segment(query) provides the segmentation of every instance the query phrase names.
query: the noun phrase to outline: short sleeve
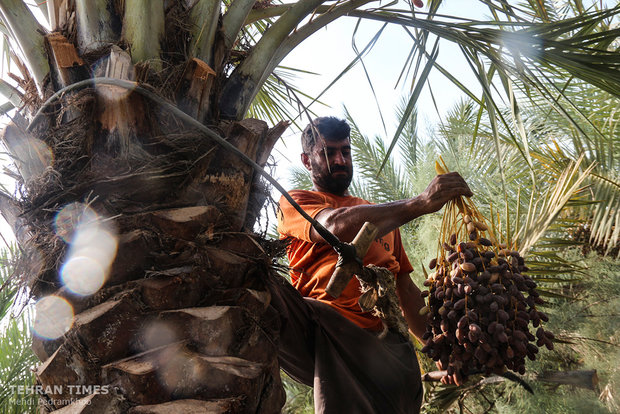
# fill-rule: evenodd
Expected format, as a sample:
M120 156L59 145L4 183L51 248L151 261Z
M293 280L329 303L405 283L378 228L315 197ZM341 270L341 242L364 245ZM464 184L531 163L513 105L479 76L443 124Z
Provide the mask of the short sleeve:
M283 195L279 202L280 209L278 213L278 230L280 238L293 237L301 240L311 242L310 233L311 225L290 203ZM321 211L327 208L333 208L332 204L327 198L320 194L315 192L299 190L294 190L289 193L293 199L297 202L306 213L313 218Z

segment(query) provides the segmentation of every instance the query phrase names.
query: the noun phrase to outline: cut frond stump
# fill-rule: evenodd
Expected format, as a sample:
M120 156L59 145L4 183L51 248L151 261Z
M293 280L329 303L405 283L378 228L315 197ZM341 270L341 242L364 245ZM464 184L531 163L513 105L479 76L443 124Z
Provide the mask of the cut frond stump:
M191 395L205 399L226 398L241 396L236 392L241 392L245 397L246 412L251 412L253 407L257 406L263 384L263 370L260 364L233 357L210 357L195 353L181 342L145 352L107 365L103 366L104 382L119 386L124 390L129 401L139 404L162 403L172 398L181 399ZM157 394L152 393L156 388Z
M194 58L188 62L180 83L176 94L178 102L179 108L189 115L201 122L203 122L208 114L211 90L216 74L216 72L204 62L198 59Z
M174 413L197 414L224 414L228 413L239 412L241 405L241 398L228 398L230 399L211 400L207 401L190 399L178 400L160 404L147 405L137 406L130 409L129 414L167 414Z
M121 414L126 412L127 408L123 398L113 393L113 390L105 388L105 392L100 391L95 392L83 398L74 401L70 404L53 412L57 414L99 414L103 413L110 414Z

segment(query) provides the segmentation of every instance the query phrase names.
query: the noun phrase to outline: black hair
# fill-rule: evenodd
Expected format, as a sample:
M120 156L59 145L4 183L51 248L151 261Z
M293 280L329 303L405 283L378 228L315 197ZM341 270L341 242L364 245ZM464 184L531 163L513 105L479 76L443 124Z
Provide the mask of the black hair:
M331 116L329 117L320 117L313 120L304 130L301 137L303 152L306 154L310 154L316 143L317 137L318 139L317 131L328 141L339 141L350 138L350 127L346 121Z

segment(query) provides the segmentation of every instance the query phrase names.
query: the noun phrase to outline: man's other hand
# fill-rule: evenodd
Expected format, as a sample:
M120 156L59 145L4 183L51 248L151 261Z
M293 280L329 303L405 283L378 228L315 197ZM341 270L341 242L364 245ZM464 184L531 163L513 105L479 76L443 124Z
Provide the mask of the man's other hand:
M463 381L460 375L456 374L451 375L447 375L441 378L440 382L445 385L454 385L459 386L463 385ZM437 361L436 364L440 371L447 370L447 367L443 367L443 364L439 361Z

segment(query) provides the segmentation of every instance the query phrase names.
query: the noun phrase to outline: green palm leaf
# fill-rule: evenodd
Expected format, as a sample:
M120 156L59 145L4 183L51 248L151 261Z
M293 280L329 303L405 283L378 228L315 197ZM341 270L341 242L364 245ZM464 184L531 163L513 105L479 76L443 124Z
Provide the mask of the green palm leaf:
M30 319L30 312L24 311L18 316L11 315L11 311L14 307L18 292L18 285L14 279L13 269L10 264L8 252L3 251L0 260L0 325L1 329L0 336L0 384L0 411L9 414L32 413L36 412L37 402L37 396L19 391L18 386L27 387L33 385L35 380L32 369L38 361L31 349Z

